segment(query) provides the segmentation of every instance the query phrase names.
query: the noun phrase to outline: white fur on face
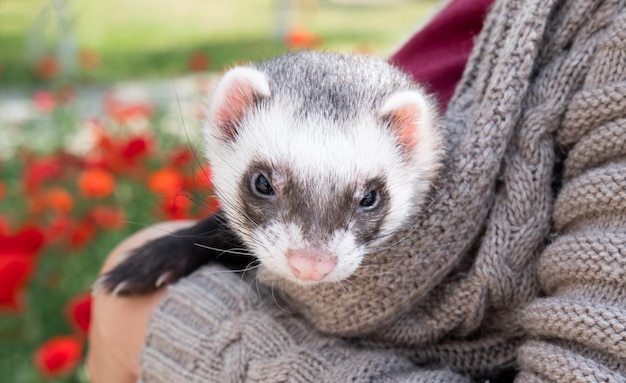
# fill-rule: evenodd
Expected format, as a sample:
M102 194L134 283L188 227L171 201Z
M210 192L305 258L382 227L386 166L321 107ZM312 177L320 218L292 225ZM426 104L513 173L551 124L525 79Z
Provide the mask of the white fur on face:
M324 244L310 243L303 238L300 228L292 223L274 222L265 228L253 230L250 248L255 255L261 262L262 266L284 279L301 284L311 284L320 283L317 281L303 280L296 277L290 267L286 255L289 250L308 249L318 249L326 253L334 255L337 259L336 268L324 278L323 282L338 282L350 277L360 265L364 256L364 248L356 244L354 236L351 232L343 230L336 230L330 241Z
M288 279L297 280L290 269L285 255L287 251L308 248L325 249L337 256L337 266L324 281L340 281L350 276L359 266L368 247L376 244L357 244L351 231L336 232L326 244L309 244L303 237L301 228L291 222L275 222L263 228L239 224L247 220L239 204L241 179L254 161L278 167L287 165L300 184L310 185L323 204L332 196L328 191L333 186L363 184L369 180L383 176L389 196L389 208L379 235L383 237L400 229L411 215L424 204L424 199L439 166L441 141L430 118L419 121L420 128L413 155L408 157L399 150L397 140L392 131L382 128L375 111L365 111L347 126L341 126L320 116L310 117L306 120L296 121L291 100L280 100L275 96L267 109L248 114L241 123L235 142L223 140L210 119L205 130L208 157L212 167L214 188L228 220L265 267ZM412 92L403 92L393 97L385 104L383 112L388 113L411 102L415 102ZM425 110L424 116L429 117L431 111ZM355 190L356 197L362 191Z

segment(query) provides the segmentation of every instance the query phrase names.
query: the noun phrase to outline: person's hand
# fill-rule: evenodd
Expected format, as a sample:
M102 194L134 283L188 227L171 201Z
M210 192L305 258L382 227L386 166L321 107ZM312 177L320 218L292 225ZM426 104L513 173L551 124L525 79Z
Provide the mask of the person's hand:
M133 297L115 297L103 291L95 293L93 299L89 337L89 349L86 362L87 373L93 383L103 383L114 382L118 383L135 382L139 376L139 357L144 340L148 319L164 297L165 289L160 289L150 295ZM101 270L101 274L110 270L123 260L124 256L131 250L150 240L192 225L195 221L173 221L158 224L142 230L121 242L108 256Z

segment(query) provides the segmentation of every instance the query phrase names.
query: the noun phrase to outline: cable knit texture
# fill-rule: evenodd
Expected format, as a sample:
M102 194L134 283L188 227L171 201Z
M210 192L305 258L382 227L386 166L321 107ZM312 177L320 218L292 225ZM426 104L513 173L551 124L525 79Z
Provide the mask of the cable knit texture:
M517 382L609 382L626 380L626 71L626 0L504 0L494 3L442 123L448 138L446 169L433 192L428 208L410 229L396 236L389 248L368 256L363 267L345 283L306 288L275 279L265 271L258 275L264 286L214 266L206 267L170 288L167 298L152 318L142 358L142 382L333 382L354 381L461 382L496 377L507 368L518 368Z

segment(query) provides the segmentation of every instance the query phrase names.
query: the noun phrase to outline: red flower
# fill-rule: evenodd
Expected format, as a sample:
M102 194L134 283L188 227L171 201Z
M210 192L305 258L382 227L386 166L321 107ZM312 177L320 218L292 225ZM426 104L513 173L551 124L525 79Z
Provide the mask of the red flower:
M83 293L72 298L66 305L65 311L69 324L80 334L85 336L88 332L90 323L92 299L91 294L87 293Z
M22 301L22 288L27 282L34 267L34 259L32 258L14 255L4 255L0 257L0 311L19 312L23 306Z
M31 205L31 210L35 213L40 213L47 209L63 212L70 212L74 205L74 200L71 194L61 187L53 187L35 195L30 199Z
M136 135L119 139L110 136L103 127L94 121L91 126L92 131L96 139L94 148L87 156L86 163L93 167L105 168L118 173L132 173L133 170L141 170L137 166L141 160L149 154L152 143L151 138L145 135Z
M212 172L210 166L206 164L200 167L197 167L194 173L192 182L195 189L203 190L212 189L213 185L212 180Z
M35 107L38 111L45 113L51 112L56 108L57 104L56 98L52 92L44 90L39 90L33 95L32 100Z
M97 206L89 209L88 215L95 224L105 229L118 230L124 227L124 215L121 210L103 206Z
M128 164L133 164L136 160L141 158L148 154L149 149L150 145L150 141L145 137L131 137L130 139L122 144L120 151L121 155Z
M26 167L23 176L23 180L24 186L27 192L34 192L41 184L58 176L62 170L62 163L58 157L46 157L48 158L39 159L34 161Z
M294 28L289 31L285 37L284 41L287 46L291 49L312 49L318 47L321 43L321 39L309 31L305 29L301 28Z
M69 192L60 187L56 187L47 191L46 194L47 203L51 208L59 211L68 212L72 210L74 202L73 198Z
M78 181L78 188L82 195L89 198L100 198L108 196L114 191L115 185L115 181L112 175L108 171L101 169L94 168L83 171L79 176Z
M171 166L176 167L185 167L191 164L195 157L193 152L187 147L183 147L173 150L169 155L168 162Z
M44 236L42 230L33 226L28 226L23 228L15 234L11 235L0 233L0 257L10 254L25 256L31 256L35 254L40 250L44 243Z
M195 52L190 55L188 62L188 66L191 71L197 72L208 71L210 64L210 58L203 52Z
M36 63L35 68L36 73L39 78L43 80L50 80L57 76L58 76L60 68L57 58L51 55L48 55L43 57Z
M50 339L37 349L33 357L33 362L40 374L46 378L53 378L63 376L69 373L75 369L80 361L82 349L82 345L80 341L74 337L66 336L58 336Z
M21 309L21 290L28 280L33 269L36 256L44 242L44 236L41 230L34 227L27 227L12 236L6 233L0 232L0 309L4 309L15 311Z
M94 223L89 219L84 219L76 225L75 225L70 234L69 239L71 248L74 249L80 248L86 245L90 241L92 240L96 232L96 228Z
M191 218L189 211L191 205L191 201L186 195L182 194L178 194L170 197L164 197L161 202L160 209L161 212L167 219L171 220L186 219Z
M152 192L163 195L168 196L176 195L182 188L184 184L184 178L178 170L170 167L166 167L155 171L149 175L147 182L149 188Z
M46 243L52 244L63 239L67 239L68 233L72 232L74 225L73 221L68 215L64 214L56 214L52 219L48 226L46 227L45 232Z

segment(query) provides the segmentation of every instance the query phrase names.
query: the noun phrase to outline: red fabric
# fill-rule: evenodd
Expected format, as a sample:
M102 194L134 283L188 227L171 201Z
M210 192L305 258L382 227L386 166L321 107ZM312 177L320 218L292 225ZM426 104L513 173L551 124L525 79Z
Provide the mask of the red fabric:
M390 62L401 67L413 75L418 82L426 85L428 90L436 95L443 110L452 96L456 85L460 79L472 48L475 36L480 32L484 19L493 0L451 0L427 25L420 30L390 58Z

